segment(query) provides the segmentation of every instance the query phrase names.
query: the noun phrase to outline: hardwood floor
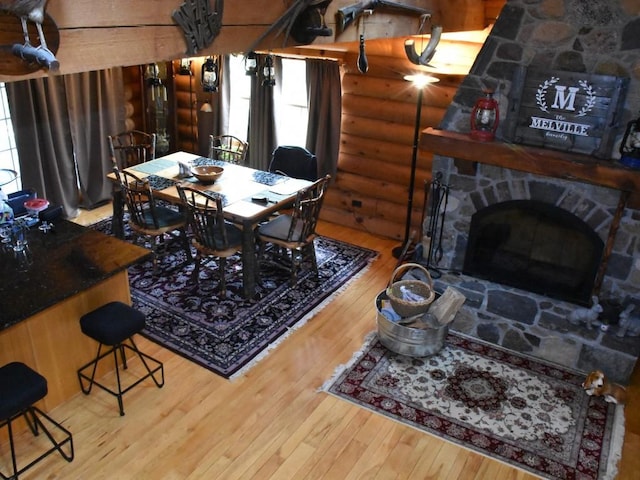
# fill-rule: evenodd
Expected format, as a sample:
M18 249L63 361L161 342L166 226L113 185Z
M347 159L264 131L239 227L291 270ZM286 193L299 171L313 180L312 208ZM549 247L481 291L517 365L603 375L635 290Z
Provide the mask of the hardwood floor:
M87 397L80 393L50 413L72 431L76 450L76 459L69 464L56 455L52 455L25 474L23 479L270 479L531 479L536 477L367 411L318 391L320 386L361 347L365 335L375 329L374 298L386 285L396 263L390 252L397 242L321 221L319 233L377 250L381 254L368 270L302 328L296 331L243 377L228 381L142 338L137 341L142 349L165 363L166 385L160 390L149 381L138 386L124 396L125 417L119 417L115 398L97 389ZM639 412L640 374L637 370L631 390L632 401L627 407L627 432L619 479L635 479L640 468L640 417ZM78 220L84 223L92 222L101 213L92 212ZM6 446L1 446L0 453L6 458Z

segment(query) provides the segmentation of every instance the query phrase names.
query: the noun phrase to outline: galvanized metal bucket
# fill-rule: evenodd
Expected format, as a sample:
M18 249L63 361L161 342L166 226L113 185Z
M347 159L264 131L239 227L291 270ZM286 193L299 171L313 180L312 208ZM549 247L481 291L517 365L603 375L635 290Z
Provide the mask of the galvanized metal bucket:
M389 300L386 291L381 291L375 299L377 314L378 337L383 345L390 350L398 354L415 357L426 357L437 353L443 348L448 331L448 325L440 325L436 328L422 329L424 328L413 328L401 325L388 318L383 311L383 305Z

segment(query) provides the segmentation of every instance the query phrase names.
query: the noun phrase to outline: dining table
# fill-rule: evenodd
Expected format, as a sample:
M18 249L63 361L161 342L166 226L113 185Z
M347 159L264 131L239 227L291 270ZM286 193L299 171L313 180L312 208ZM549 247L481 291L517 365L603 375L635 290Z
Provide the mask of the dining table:
M179 207L183 206L175 185L182 183L203 191L213 192L222 197L225 218L232 223L240 225L242 229L242 277L244 298L254 298L256 291L256 272L259 267L256 251L255 226L268 219L276 212L292 205L299 191L311 185L311 181L286 176L196 155L184 151L180 151L125 169L138 177L148 179L156 197ZM124 238L124 200L118 189L114 188L112 232L117 237ZM223 174L214 183L203 183L190 173L193 166L213 165L223 167ZM117 178L113 172L107 176L117 186Z

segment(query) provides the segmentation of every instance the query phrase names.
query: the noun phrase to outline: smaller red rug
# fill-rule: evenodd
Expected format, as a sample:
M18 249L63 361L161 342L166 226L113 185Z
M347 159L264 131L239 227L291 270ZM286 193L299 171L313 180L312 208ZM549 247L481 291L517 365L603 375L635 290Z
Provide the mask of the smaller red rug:
M611 479L615 477L624 435L623 407L607 403L600 397L588 397L582 389L583 374L565 369L456 334L450 334L442 351L430 357L415 358L398 355L386 349L373 333L362 350L356 354L348 366L341 366L335 376L324 385L323 390L355 404L544 478L555 479Z

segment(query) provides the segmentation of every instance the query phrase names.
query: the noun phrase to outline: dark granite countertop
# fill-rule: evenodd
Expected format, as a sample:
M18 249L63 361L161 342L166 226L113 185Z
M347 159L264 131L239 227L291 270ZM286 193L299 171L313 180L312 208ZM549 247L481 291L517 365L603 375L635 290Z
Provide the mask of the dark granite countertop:
M93 286L149 256L151 252L146 249L65 220L57 221L53 230L45 234L35 226L28 231L29 251L26 258L17 259L14 253L0 250L0 331Z

